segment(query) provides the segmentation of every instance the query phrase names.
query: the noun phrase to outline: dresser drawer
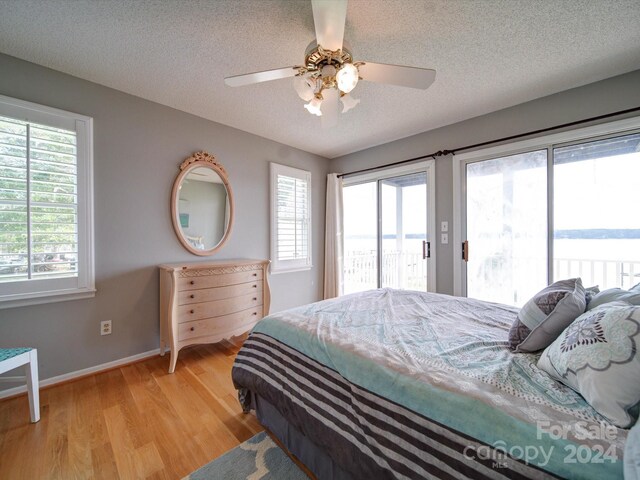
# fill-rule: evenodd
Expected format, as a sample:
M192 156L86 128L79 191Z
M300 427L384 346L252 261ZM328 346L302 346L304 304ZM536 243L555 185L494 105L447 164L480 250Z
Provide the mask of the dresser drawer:
M258 281L229 286L207 289L189 290L179 291L177 296L179 305L191 304L231 298L255 293L262 296L262 282L259 279Z
M177 307L178 323L181 323L211 317L216 317L241 311L248 308L253 308L263 304L261 291L255 293L226 299L187 305L182 305Z
M220 287L262 280L263 274L263 270L250 270L250 271L220 274L202 275L183 277L177 278L177 287L178 291L201 289L216 287ZM195 269L194 273L199 271Z
M257 307L218 317L204 319L183 323L178 326L178 337L180 342L189 339L199 337L215 335L223 335L227 332L230 332L245 327L248 331L263 315L262 306Z

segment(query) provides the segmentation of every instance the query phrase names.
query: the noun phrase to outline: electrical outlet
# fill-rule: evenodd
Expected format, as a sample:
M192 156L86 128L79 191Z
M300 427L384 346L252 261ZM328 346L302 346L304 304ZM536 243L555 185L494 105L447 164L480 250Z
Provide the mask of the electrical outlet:
M441 224L441 232L448 232L448 225L449 227L448 221L442 221Z
M112 321L110 320L100 321L100 334L103 335L110 335L112 332Z
M446 233L441 233L441 244L448 244L448 234Z

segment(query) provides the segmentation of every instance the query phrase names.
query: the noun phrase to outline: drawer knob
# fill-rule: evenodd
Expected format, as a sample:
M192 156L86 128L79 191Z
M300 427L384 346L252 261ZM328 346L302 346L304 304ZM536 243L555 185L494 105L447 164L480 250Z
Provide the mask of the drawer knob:
M195 295L191 294L190 297L191 299L195 298Z
M255 297L254 296L253 301L256 301L258 299Z
M190 313L193 314L196 312L192 309L191 311L190 309Z
M253 285L253 288L257 288L257 285Z
M195 327L191 327L190 330L190 331L194 331L195 329Z
M253 315L256 316L257 314L257 312L253 312Z
M190 280L190 284L193 285L195 284L195 281L192 280L191 282Z
M253 273L253 276L256 277L257 277L257 273Z

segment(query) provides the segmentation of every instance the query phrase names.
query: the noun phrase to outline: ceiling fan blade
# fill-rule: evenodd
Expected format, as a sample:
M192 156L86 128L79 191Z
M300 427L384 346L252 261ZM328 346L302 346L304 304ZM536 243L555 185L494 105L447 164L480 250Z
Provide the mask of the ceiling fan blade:
M358 67L359 73L363 80L381 83L421 89L427 89L435 81L436 71L431 69L426 69L414 67L366 62Z
M292 66L283 68L258 72L240 75L225 77L224 81L227 86L237 87L257 83L274 80L291 77L295 76L298 72L298 68Z
M347 0L312 0L312 6L315 28L317 44L322 46L325 49L334 51L342 48L343 42L347 8Z
M321 119L322 128L327 129L336 126L338 122L339 112L339 94L337 89L331 88L322 92L323 98L321 109L322 114Z

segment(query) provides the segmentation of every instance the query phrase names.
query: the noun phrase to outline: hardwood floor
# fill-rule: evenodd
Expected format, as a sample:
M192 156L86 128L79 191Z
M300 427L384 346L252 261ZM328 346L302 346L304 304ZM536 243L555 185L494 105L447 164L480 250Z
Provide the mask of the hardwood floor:
M182 477L248 439L263 429L253 414L242 414L230 376L232 363L244 337L229 342L188 348L181 351L175 374L168 374L169 356L157 357L74 381L41 390L41 422L30 424L27 396L0 401L0 479L174 479Z

